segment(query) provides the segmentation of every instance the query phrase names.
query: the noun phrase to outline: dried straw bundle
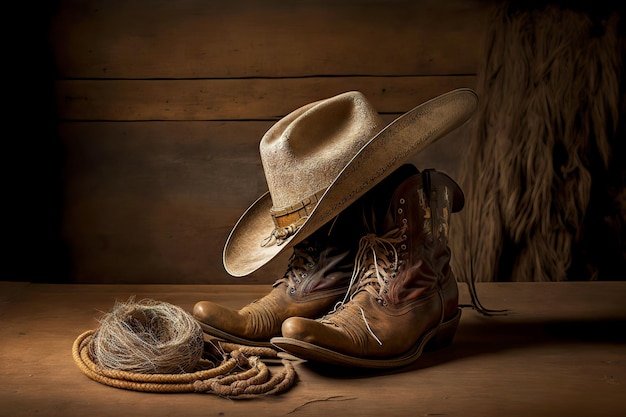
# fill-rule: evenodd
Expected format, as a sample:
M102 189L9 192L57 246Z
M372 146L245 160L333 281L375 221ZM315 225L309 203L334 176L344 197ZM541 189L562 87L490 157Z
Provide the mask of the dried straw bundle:
M279 360L278 352L271 348L239 345L212 339L205 342L201 328L192 316L181 308L168 303L151 300L143 300L137 303L132 298L126 303L117 302L111 311L102 317L98 329L85 331L76 338L72 346L72 356L79 369L92 380L117 388L146 392L175 393L210 393L229 398L245 398L279 394L291 388L297 379L293 364L287 359L280 360L283 366L282 372L272 372L262 359Z
M171 304L148 299L135 302L132 298L127 302L116 302L113 308L99 320L100 324L93 336L90 347L91 354L98 364L107 369L148 374L162 374L191 372L195 369L202 356L204 346L202 329L192 316L181 308Z
M595 279L594 271L581 271L571 267L585 230L584 225L594 186L605 187L599 179L606 180L610 164L621 164L620 160L611 162L612 147L617 141L620 110L624 103L620 80L625 52L618 13L597 15L552 4L536 3L524 6L510 2L501 2L494 8L485 40L484 57L477 87L482 102L474 121L468 156L461 165L459 180L466 194L466 209L454 219L450 245L454 254L453 267L461 281L473 276L476 281L562 281L578 274L577 279ZM606 188L595 192L601 197Z

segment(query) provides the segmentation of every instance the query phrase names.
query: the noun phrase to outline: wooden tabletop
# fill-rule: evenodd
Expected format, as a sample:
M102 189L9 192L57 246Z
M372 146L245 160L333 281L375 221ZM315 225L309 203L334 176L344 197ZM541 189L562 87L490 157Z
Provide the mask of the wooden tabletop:
M151 416L256 416L508 416L626 417L626 282L544 283L491 283L478 285L478 292L485 307L510 310L509 315L486 317L465 308L454 343L443 350L425 353L419 361L407 368L387 372L376 371L327 369L304 362L296 363L297 383L286 393L249 399L228 399L212 394L187 393L179 394L145 393L109 387L87 378L78 368L71 355L72 344L82 332L98 327L97 317L111 309L116 301L147 298L169 302L189 311L198 300L213 300L237 309L270 291L266 285L77 285L0 282L0 416ZM469 300L465 286L461 285L461 302Z

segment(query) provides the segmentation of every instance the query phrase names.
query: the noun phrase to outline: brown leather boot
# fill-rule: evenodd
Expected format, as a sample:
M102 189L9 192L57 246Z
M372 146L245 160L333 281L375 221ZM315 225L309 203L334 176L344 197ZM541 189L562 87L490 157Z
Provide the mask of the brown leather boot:
M281 323L287 318L293 316L316 318L326 313L345 296L351 277L359 238L364 232L361 219L355 213L360 213L358 200L331 221L301 242L295 245L285 274L273 284L273 289L266 295L239 310L233 310L209 301L200 301L194 306L193 314L200 324L204 332L212 336L236 343L254 346L271 346L269 338L280 335Z
M462 313L458 305L458 287L449 263L451 254L447 243L449 213L458 211L463 207L464 199L461 189L449 176L433 170L407 172L405 167L391 175L396 175L395 184L382 183L369 192L370 201L366 224L369 233L361 239L360 247L355 264L355 289L345 303L327 315L316 320L298 317L289 318L282 324L282 336L271 339L275 346L300 358L339 365L374 368L387 368L403 366L416 360L427 345L434 348L448 344L452 341ZM403 169L404 175L397 178Z

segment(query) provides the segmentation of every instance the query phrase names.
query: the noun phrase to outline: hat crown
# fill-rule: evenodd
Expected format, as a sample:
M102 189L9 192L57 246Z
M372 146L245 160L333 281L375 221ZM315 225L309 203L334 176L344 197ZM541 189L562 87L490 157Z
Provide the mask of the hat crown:
M341 171L368 141L384 128L385 124L377 112L361 92L351 91L334 97L309 104L290 113L269 129L263 137L260 144L260 155L274 211L287 210L326 190Z

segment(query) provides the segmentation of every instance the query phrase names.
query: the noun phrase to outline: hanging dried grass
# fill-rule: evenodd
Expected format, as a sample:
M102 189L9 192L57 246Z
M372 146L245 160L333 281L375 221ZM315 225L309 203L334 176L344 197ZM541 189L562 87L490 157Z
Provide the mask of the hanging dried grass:
M479 71L478 92L482 100L474 122L468 157L460 167L459 180L466 194L466 210L452 220L456 235L451 235L451 245L454 254L453 265L461 281L473 276L476 281L559 281L568 279L568 270L572 264L573 247L580 239L592 189L592 169L606 172L611 154L611 141L615 140L621 104L620 79L624 56L619 34L620 22L617 13L593 17L588 13L553 4L524 6L513 2L501 2L494 8L485 39L484 60Z

